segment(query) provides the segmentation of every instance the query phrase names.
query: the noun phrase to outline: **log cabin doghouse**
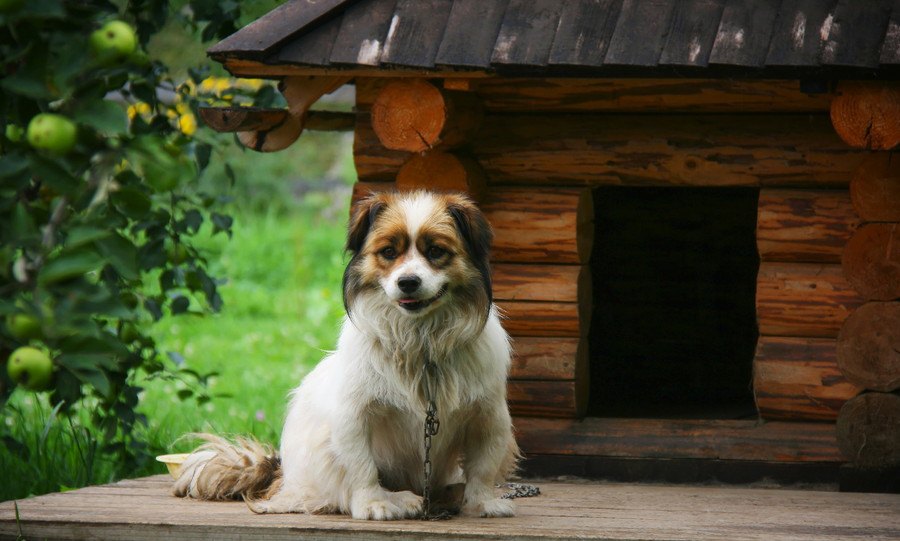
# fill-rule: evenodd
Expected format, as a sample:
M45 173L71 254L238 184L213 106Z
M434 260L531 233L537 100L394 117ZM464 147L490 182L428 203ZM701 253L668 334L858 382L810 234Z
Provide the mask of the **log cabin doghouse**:
M897 485L900 442L900 162L891 152L900 140L900 6L891 0L291 0L211 48L209 54L236 76L280 79L288 110L208 109L203 116L214 129L238 132L244 144L261 151L285 149L306 129L352 129L358 178L354 198L379 189L464 189L478 201L496 230L492 260L496 301L505 313L516 351L507 393L528 472L636 479L743 481L763 477L853 482L866 476ZM342 116L308 109L320 96L348 82L356 86L356 112Z

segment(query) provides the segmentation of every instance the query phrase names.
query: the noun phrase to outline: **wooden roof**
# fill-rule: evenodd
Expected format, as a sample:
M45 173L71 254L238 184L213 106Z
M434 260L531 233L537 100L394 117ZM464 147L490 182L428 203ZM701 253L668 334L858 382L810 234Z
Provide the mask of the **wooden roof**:
M237 74L265 75L267 67L297 66L293 73L333 70L372 71L463 72L553 76L724 76L897 78L900 74L900 0L290 0L210 49L209 54Z

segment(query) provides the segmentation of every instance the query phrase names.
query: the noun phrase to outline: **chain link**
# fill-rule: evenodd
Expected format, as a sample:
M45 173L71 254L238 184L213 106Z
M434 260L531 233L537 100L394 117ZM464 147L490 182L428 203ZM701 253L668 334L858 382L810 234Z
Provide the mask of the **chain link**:
M431 360L426 358L424 365L423 382L424 397L426 402L426 415L424 425L424 455L423 470L424 476L422 520L443 520L451 518L449 513L445 511L438 513L433 513L431 509L432 504L431 499L432 464L430 458L433 437L439 432L440 422L437 416L437 409L432 388L435 366Z
M426 404L426 413L424 425L424 453L423 470L424 476L423 499L423 508L420 519L431 521L451 519L450 513L445 510L436 513L432 511L431 493L432 471L432 464L430 457L433 436L438 434L440 427L440 422L437 415L437 409L432 387L434 381L436 365L430 359L426 358L424 363L423 382L423 391ZM507 483L502 487L512 489L500 498L509 499L525 497L532 497L540 495L540 489L534 485L519 483Z

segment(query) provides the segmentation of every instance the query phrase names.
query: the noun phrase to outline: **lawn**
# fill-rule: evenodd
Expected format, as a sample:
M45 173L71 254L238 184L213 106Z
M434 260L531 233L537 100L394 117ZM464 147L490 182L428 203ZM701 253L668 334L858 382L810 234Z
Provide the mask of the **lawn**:
M186 450L192 443L178 439L185 433L202 430L225 434L248 434L275 444L278 440L288 393L335 342L343 312L340 281L346 257L342 249L353 175L350 139L346 134L306 134L292 148L277 154L263 155L229 148L226 152L239 180L230 193L236 202L229 209L234 217L233 237L201 235L197 244L210 262L211 275L228 279L220 289L225 305L221 313L204 316L183 315L167 318L149 328L164 353L197 372L218 372L209 385L213 400L202 405L177 397L184 384L161 380L144 381L140 409L149 420L144 436L153 454ZM57 417L43 396L18 389L0 418L27 447L17 451L0 445L0 471L4 472L0 490L0 501L111 480L119 475L135 476L165 471L162 465L151 461L133 471L119 472L91 446L89 435L79 420ZM204 180L207 189L229 192L219 163Z

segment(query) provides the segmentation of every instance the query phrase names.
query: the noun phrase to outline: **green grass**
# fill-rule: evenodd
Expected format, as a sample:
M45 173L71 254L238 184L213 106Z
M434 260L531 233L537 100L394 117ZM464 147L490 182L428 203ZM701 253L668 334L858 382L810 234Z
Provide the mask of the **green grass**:
M310 133L289 150L269 156L230 148L226 153L239 181L230 191L235 200L233 237L200 235L195 242L210 262L210 274L228 279L219 289L225 303L221 313L203 316L183 315L166 318L149 328L161 352L174 352L184 359L184 365L199 372L219 372L209 385L214 399L204 405L178 399L177 393L184 384L159 379L140 383L145 389L138 409L147 416L149 425L141 435L153 455L188 450L192 442L178 439L188 432L211 431L221 434L247 434L277 444L289 392L335 342L343 312L340 283L346 256L342 253L353 172L350 141L345 135ZM17 390L0 413L0 419L24 448L0 446L0 501L109 481L121 476L135 476L164 472L164 466L153 461L124 472L115 458L101 455L87 426L86 413L69 418L55 416L45 395ZM220 163L212 167L203 182L203 188L221 193L229 192ZM90 412L89 400L80 410Z

